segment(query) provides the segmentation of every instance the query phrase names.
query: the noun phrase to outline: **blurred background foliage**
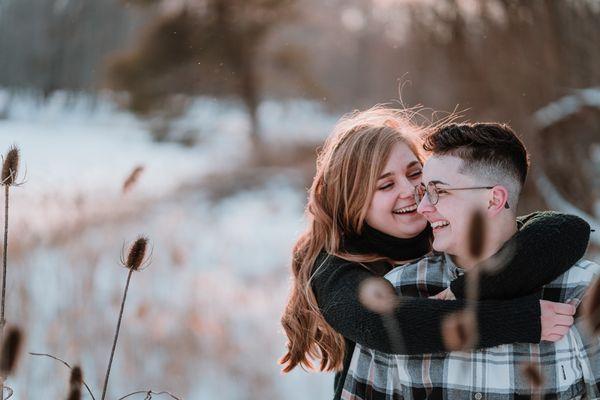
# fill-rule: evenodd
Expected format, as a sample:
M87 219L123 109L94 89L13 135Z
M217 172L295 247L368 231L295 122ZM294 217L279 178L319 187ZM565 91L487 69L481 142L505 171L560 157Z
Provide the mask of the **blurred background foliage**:
M599 1L438 0L434 1L368 0L124 0L83 1L4 0L0 8L0 85L16 90L32 90L44 98L56 90L96 92L108 88L124 94L122 104L138 115L155 118L153 133L157 140L169 140L169 122L184 113L192 96L203 95L240 99L250 120L249 136L260 146L261 130L257 109L263 99L304 98L316 99L334 114L400 98L400 84L407 83L401 93L405 105L419 104L441 111L465 110L464 115L471 120L498 120L510 122L532 145L534 133L545 137L534 155L552 146L552 157L538 160L556 179L563 195L586 211L593 213L593 188L581 182L594 182L591 150L598 141L598 110L587 106L556 126L541 130L532 124L534 111L579 89L590 88L600 84Z

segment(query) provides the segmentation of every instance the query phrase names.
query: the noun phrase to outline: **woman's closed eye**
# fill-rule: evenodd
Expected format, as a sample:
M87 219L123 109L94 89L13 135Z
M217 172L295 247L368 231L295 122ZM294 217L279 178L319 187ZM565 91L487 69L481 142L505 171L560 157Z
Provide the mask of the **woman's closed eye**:
M378 188L378 190L385 190L390 188L395 184L392 182L390 182Z
M418 170L420 171L416 171L408 175L409 180L410 179L414 179L418 178L422 175L422 171Z

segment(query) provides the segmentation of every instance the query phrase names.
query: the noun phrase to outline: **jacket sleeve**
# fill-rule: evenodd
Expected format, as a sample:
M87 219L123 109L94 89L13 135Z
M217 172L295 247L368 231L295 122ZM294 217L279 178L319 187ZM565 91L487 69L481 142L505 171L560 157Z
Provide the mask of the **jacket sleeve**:
M565 272L584 255L589 241L590 227L587 222L576 216L554 212L544 211L527 215L518 219L521 228L507 243L503 249L513 253L509 260L501 270L494 273L482 272L480 276L480 299L485 300L495 299L499 300L510 299L531 294L550 282ZM450 286L453 293L459 299L465 297L465 276L463 275L452 282Z
M393 324L384 324L381 316L363 307L358 298L358 292L361 282L375 275L361 265L335 258L322 264L313 277L312 284L320 310L328 323L338 332L350 340L369 348L388 353L403 354L418 354L439 352L444 351L441 330L441 322L444 316L465 306L464 300L446 301L417 298L405 298L391 316ZM478 302L479 348L490 347L505 343L522 342L536 343L540 341L540 306L537 294L529 297L504 302L496 301ZM398 334L403 344L402 349L394 346ZM387 329L390 325L396 327L397 332L391 332Z

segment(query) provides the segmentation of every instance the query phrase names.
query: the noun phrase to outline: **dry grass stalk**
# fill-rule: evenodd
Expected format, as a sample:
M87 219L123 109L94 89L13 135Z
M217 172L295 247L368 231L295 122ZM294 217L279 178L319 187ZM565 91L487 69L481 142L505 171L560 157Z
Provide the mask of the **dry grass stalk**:
M467 308L467 309L450 314L442 322L442 335L445 348L449 351L467 351L473 349L478 341L478 335L476 321L476 315L473 309Z
M471 216L469 231L468 247L471 258L477 259L481 258L484 252L486 241L486 222L483 213L477 209ZM467 277L466 298L472 307L475 307L475 303L479 297L479 274L480 276L479 266L478 266L467 272Z
M530 384L533 392L535 392L531 399L542 399L542 394L540 391L544 383L544 377L541 372L538 364L533 362L524 364L521 368L521 371L527 380Z
M3 161L1 176L1 183L5 188L5 198L4 233L3 252L2 295L0 309L0 338L3 334L5 323L5 304L6 282L8 239L8 224L9 202L9 187L17 185L16 180L18 172L19 162L19 150L16 146L12 146L7 153Z
M102 395L103 400L106 395L111 368L113 360L123 315L124 307L131 278L133 271L138 271L145 268L150 262L152 256L147 254L148 240L145 236L139 236L131 245L127 254L123 252L121 256L121 262L129 271L121 305L118 321L105 378ZM69 394L68 400L77 400L81 399L82 385L84 386L92 399L95 400L93 393L83 378L81 368L77 366L72 367L65 361L52 355L43 353L28 353L35 356L43 356L51 358L60 362L71 370L71 374ZM138 394L146 394L146 399L151 399L153 395L167 395L176 400L181 399L166 391L157 392L150 390L144 390L131 393L119 398L123 399Z
M598 335L600 332L600 279L596 279L589 289L584 298L582 306L582 313L588 333L592 335Z
M5 315L6 293L7 263L8 241L8 226L9 204L9 190L11 186L18 186L17 179L19 164L19 150L16 146L12 146L8 151L4 158L0 177L2 186L4 186L5 192L4 225L3 257L2 260L2 291L0 305L0 338L4 338L4 328L6 324ZM4 381L7 375L0 370L0 395L4 397Z
M70 385L77 385L81 386L81 385L83 381L83 374L81 368L78 366L73 367L73 368L71 372L70 379Z
M20 330L15 327L11 327L7 332L4 338L0 356L0 373L3 377L7 377L13 372L14 372L21 346L22 340L22 335Z
M508 264L513 258L515 254L516 250L516 242L510 241L506 242L498 252L489 258L485 260L478 265L478 269L482 272L485 272L489 274L495 274L499 272L508 265Z
M130 393L124 396L119 398L118 400L122 400L127 398L128 397L133 396L139 394L144 394L146 395L145 400L149 400L152 399L152 395L166 395L175 400L183 400L167 391L156 392L151 390L145 390L143 391L138 391Z
M137 165L132 171L125 181L123 185L122 191L124 194L130 191L132 187L136 184L140 176L144 169L144 165Z
M81 391L83 380L83 374L81 368L78 366L74 366L71 372L70 379L70 386L69 391L68 400L81 400Z
M359 301L368 309L379 314L388 314L393 313L394 309L399 305L399 298L389 282L382 278L374 278L376 277L364 280L359 289Z
M86 389L93 400L95 400L93 393L83 378L83 373L77 373L73 377L73 371L77 366L73 367L65 361L55 356L45 353L41 353L29 352L30 355L48 357L57 361L61 363L71 370L71 383L75 379L79 379Z
M479 298L479 289L480 271L478 266L466 272L466 295L467 305L465 309L446 318L443 323L443 331L444 341L447 347L464 351L473 349L477 344L479 335L477 324L477 302ZM468 247L471 257L478 259L482 257L486 244L486 221L484 215L480 210L476 210L472 215L470 220Z
M465 351L473 349L476 345L478 341L477 314L477 301L479 297L479 286L480 272L478 266L466 272L466 299L467 303L464 310L450 314L442 322L442 335L445 348L449 351ZM477 210L471 216L468 239L468 250L472 258L478 259L483 255L486 243L486 227L484 215L481 211Z
M400 299L391 284L383 278L374 277L364 280L359 288L359 300L366 308L378 314L382 317L383 324L389 336L392 349L396 352L401 353L404 349L404 345L400 328L394 316L394 312L400 303Z
M482 255L485 247L486 237L486 226L484 217L481 211L477 210L472 214L471 218L469 230L469 252L471 256L476 259L480 258Z
M111 368L118 339L125 303L130 282L133 271L137 271L141 268L149 263L150 257L146 258L146 252L148 243L148 239L141 235L130 247L127 257L122 254L121 259L122 264L129 270L123 296L117 325L105 378L101 400L104 400L106 395Z
M479 288L480 272L478 268L475 268L466 272L466 285L465 294L467 302L467 307L472 307L474 310L476 307L477 301L479 297Z

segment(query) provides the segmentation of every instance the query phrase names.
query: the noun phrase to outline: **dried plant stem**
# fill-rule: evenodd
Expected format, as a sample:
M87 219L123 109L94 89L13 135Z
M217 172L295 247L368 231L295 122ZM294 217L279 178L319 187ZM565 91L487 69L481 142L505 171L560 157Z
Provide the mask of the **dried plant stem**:
M8 238L8 221L9 199L9 185L4 185L5 193L5 217L4 232L3 255L3 269L2 288L0 312L0 340L2 340L4 336L4 328L6 323L5 316L5 303L7 260ZM0 396L4 397L4 384L5 378L4 376L0 376Z
M117 326L114 338L111 352L108 365L102 393L101 400L105 399L111 367L114 356L115 351L122 319L126 298L131 277L134 269L129 269L126 285L124 291L123 297L120 310Z
M480 272L477 267L468 272L466 277L467 281L466 293L465 293L468 306L476 308L477 301L479 297L479 278Z
M0 337L3 337L4 327L6 322L5 319L5 302L6 282L7 260L8 238L8 221L9 199L9 185L4 185L5 193L5 217L4 232L3 255L3 272L2 289L2 293L0 315Z
M68 368L72 370L73 368L70 364L63 360L55 356L49 354L43 353L41 353L29 352L30 355L37 356L41 356L48 357L55 360L60 362ZM96 400L90 388L85 381L82 378L82 382L85 387L93 400Z
M167 391L155 392L151 390L141 390L143 391L138 391L130 393L124 396L119 398L118 400L122 400L128 397L138 394L144 394L146 395L146 399L151 399L153 394L156 395L166 395L171 397L172 399L177 400L182 400L179 398Z
M475 329L472 346L474 347L479 341L479 333L477 330L478 323L477 320L477 302L479 298L479 287L480 273L479 268L476 267L468 273L467 279L467 283L466 300L467 300L466 311L472 313L473 323L473 329Z
M395 318L395 314L393 313L387 313L381 314L382 320L389 337L391 345L391 347L395 353L403 354L405 349L404 341L402 335L399 324Z

